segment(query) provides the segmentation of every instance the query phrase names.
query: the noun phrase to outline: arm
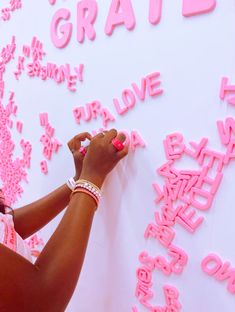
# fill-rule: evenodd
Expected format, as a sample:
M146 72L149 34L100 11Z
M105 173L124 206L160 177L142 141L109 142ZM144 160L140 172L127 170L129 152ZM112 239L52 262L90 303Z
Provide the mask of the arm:
M69 202L69 198L71 191L66 184L64 184L46 196L32 203L20 208L14 210L14 222L15 228L19 235L24 239L30 236L39 230L44 226L63 210L67 206Z
M64 184L46 196L32 203L20 208L14 210L14 219L15 229L24 240L39 230L49 222L63 210L67 206L69 202L69 198L71 191L66 184ZM89 133L85 132L80 134L76 136L68 142L69 149L70 149L73 155L76 171L74 179L76 180L79 178L82 168L83 159L83 155L79 151L81 145L81 141L83 141L86 139L92 139Z
M38 312L44 311L51 312L60 312L64 311L74 291L82 266L89 236L95 209L95 201L86 194L78 193L74 194L64 215L59 225L39 256L35 264L33 264L4 246L0 244L0 281L0 311L22 311L29 312L33 311ZM120 159L126 155L127 151L117 153L112 145L105 142L102 146L95 144L99 140L95 140L91 150L96 151L92 156L89 149L81 176L83 179L89 179L94 183L101 186L107 173L115 166ZM105 136L115 136L115 132L111 130ZM99 168L95 167L98 162L100 164Z
M63 311L71 298L73 292L81 270L95 209L95 201L84 194L76 194L72 199L66 212L62 220L57 229L44 248L41 254L34 265L19 255L0 244L0 269L0 311L23 311L28 312L35 311L42 312L40 311L56 312Z

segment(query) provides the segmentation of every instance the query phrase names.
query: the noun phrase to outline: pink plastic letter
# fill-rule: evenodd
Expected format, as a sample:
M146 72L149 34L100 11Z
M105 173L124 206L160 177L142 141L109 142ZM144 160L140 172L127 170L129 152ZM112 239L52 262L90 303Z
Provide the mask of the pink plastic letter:
M213 10L216 6L216 0L183 0L183 8L182 12L183 16L188 17L199 14L207 13Z
M78 42L83 43L85 35L86 32L88 34L87 35L90 40L94 40L96 36L96 33L93 26L97 16L97 2L94 0L84 0L77 3L77 38Z
M211 276L215 274L216 274L221 267L222 266L222 262L220 258L216 255L214 254L210 254L203 260L201 264L202 270L206 273ZM214 263L214 265L209 267L208 265L210 262Z
M109 12L105 27L105 33L108 35L112 35L114 29L117 25L121 25L124 24L128 30L132 30L135 26L135 18L131 2L131 0L112 0L111 6Z
M161 18L162 8L162 0L150 0L149 9L149 22L154 25L159 23Z
M55 14L52 20L50 28L51 34L51 39L54 45L58 48L63 48L69 43L72 33L72 23L67 23L61 26L60 28L60 32L62 35L62 37L60 38L58 37L57 32L58 26L60 21L64 19L65 20L67 21L70 17L70 11L66 10L68 9L59 9Z

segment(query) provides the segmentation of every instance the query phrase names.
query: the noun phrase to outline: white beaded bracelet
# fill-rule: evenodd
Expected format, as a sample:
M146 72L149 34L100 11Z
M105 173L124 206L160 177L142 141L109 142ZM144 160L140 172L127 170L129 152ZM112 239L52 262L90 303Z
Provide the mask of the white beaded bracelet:
M66 185L67 183L67 185L70 189L72 192L74 190L76 186L76 182L73 177L72 177L68 179Z
M75 189L78 188L82 188L86 189L92 193L92 194L96 196L97 200L99 201L101 197L101 190L95 185L91 182L86 180L78 180L77 182L76 180L76 185Z

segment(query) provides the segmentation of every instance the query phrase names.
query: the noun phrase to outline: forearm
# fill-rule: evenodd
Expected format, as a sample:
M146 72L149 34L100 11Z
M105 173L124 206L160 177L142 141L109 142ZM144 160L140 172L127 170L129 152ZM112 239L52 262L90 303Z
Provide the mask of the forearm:
M82 267L90 231L95 209L95 201L87 195L79 193L74 195L73 196L66 212L58 227L46 245L35 263L43 279L44 288L50 290L50 302L53 301L56 306L55 306L53 311L63 311L68 303L74 291ZM44 306L45 310L50 307Z
M0 311L22 311L29 312L33 311L38 312L60 312L64 311L73 293L77 283L82 266L84 258L96 204L94 200L86 194L79 193L74 195L65 214L53 235L47 243L34 265L24 258L0 243L0 266L5 269L0 270Z
M33 234L39 230L49 222L57 215L67 206L69 202L69 198L71 191L66 184L63 185L44 197L32 203L20 208L14 210L14 224L16 230L23 239L25 239Z

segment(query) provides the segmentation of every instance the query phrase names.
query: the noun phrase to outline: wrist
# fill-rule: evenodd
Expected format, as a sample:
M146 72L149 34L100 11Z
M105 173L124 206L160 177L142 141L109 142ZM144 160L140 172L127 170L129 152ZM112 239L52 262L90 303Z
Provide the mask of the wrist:
M95 185L99 188L101 188L104 182L105 178L103 178L99 176L97 176L93 174L81 173L80 177L79 178L79 179L83 179L93 183Z

